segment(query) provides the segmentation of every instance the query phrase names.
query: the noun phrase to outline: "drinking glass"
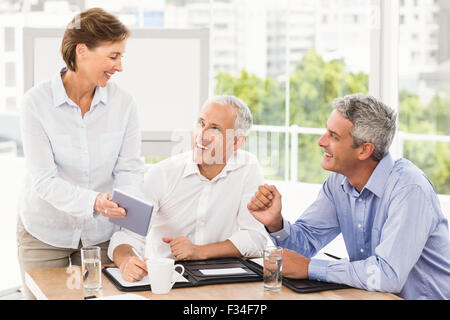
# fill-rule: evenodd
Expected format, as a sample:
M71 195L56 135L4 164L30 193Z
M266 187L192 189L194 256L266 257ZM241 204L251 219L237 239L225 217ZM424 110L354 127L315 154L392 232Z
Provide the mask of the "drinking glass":
M83 286L86 291L97 291L102 288L101 273L101 256L100 247L96 246L90 246L88 247L83 247L81 250L82 272L83 282Z
M263 274L264 286L264 290L268 291L277 292L281 291L282 281L282 247L269 247L264 250L263 263L264 269Z

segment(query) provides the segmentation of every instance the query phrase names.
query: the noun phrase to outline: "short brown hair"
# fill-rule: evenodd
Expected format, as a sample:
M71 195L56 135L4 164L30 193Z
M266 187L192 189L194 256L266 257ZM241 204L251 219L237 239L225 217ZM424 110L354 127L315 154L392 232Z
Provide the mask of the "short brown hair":
M130 35L130 31L118 18L111 14L100 8L93 8L84 11L76 15L66 29L62 40L61 49L61 54L69 70L76 71L76 53L75 51L77 44L82 43L86 45L89 49L93 49L106 42L114 42L124 40Z

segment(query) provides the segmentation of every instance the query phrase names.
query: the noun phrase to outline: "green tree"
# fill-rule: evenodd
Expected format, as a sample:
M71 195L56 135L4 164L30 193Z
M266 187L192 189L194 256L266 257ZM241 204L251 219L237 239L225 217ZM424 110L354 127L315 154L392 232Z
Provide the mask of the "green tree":
M418 95L402 90L399 95L399 130L405 132L423 134L450 135L450 105L449 90L445 93L436 92L433 98L427 106L423 104ZM445 194L450 194L450 144L443 142L413 141L404 141L403 156L411 161L422 169L434 186L438 193Z
M315 50L310 50L298 64L290 76L290 123L308 127L325 127L326 122L332 109L332 103L335 98L348 94L360 92L363 93L368 93L368 76L363 73L353 74L345 70L345 63L343 59L337 59L326 62Z
M229 94L234 95L244 100L249 106L252 112L253 118L255 124L280 125L284 125L284 108L285 102L284 85L278 82L270 76L264 80L253 74L248 73L245 69L242 69L240 75L235 77L228 73L219 72L215 78L216 82L215 90L217 94Z
M435 134L444 135L450 135L450 87L445 93L436 92L433 98L429 104L424 112L424 118L433 124L433 128L432 132Z
M429 121L425 121L425 107L422 103L418 95L402 90L399 94L399 119L398 119L400 131L421 134L426 134L432 132L432 125Z

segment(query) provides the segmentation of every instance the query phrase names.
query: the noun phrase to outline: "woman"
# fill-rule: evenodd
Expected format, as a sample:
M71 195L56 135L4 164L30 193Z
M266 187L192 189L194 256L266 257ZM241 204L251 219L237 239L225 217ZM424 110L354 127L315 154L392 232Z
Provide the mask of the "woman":
M125 50L126 42L130 32L116 17L101 9L95 8L82 12L74 18L65 31L61 47L61 53L66 65L55 77L34 87L26 93L22 102L22 134L27 173L19 207L17 235L19 261L23 280L24 272L30 269L64 267L68 265L70 258L73 264L80 264L79 250L82 246L97 245L102 248L102 263L111 263L106 254L110 237L119 228L108 221L108 217L125 217L126 211L111 200L110 193L114 187L134 193L138 192L143 176L143 163L140 157L140 134L135 103L131 96L109 81L114 74L122 71L122 56ZM24 285L26 298L34 297Z

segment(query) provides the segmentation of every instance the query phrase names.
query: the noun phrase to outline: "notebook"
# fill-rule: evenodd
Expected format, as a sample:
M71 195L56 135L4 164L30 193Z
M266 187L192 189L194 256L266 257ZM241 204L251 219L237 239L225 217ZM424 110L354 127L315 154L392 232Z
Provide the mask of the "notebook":
M153 205L142 200L136 198L120 190L114 189L112 195L112 201L116 202L119 206L125 209L127 213L124 218L109 218L109 221L131 231L132 231L142 236L146 236L149 226L153 209Z

